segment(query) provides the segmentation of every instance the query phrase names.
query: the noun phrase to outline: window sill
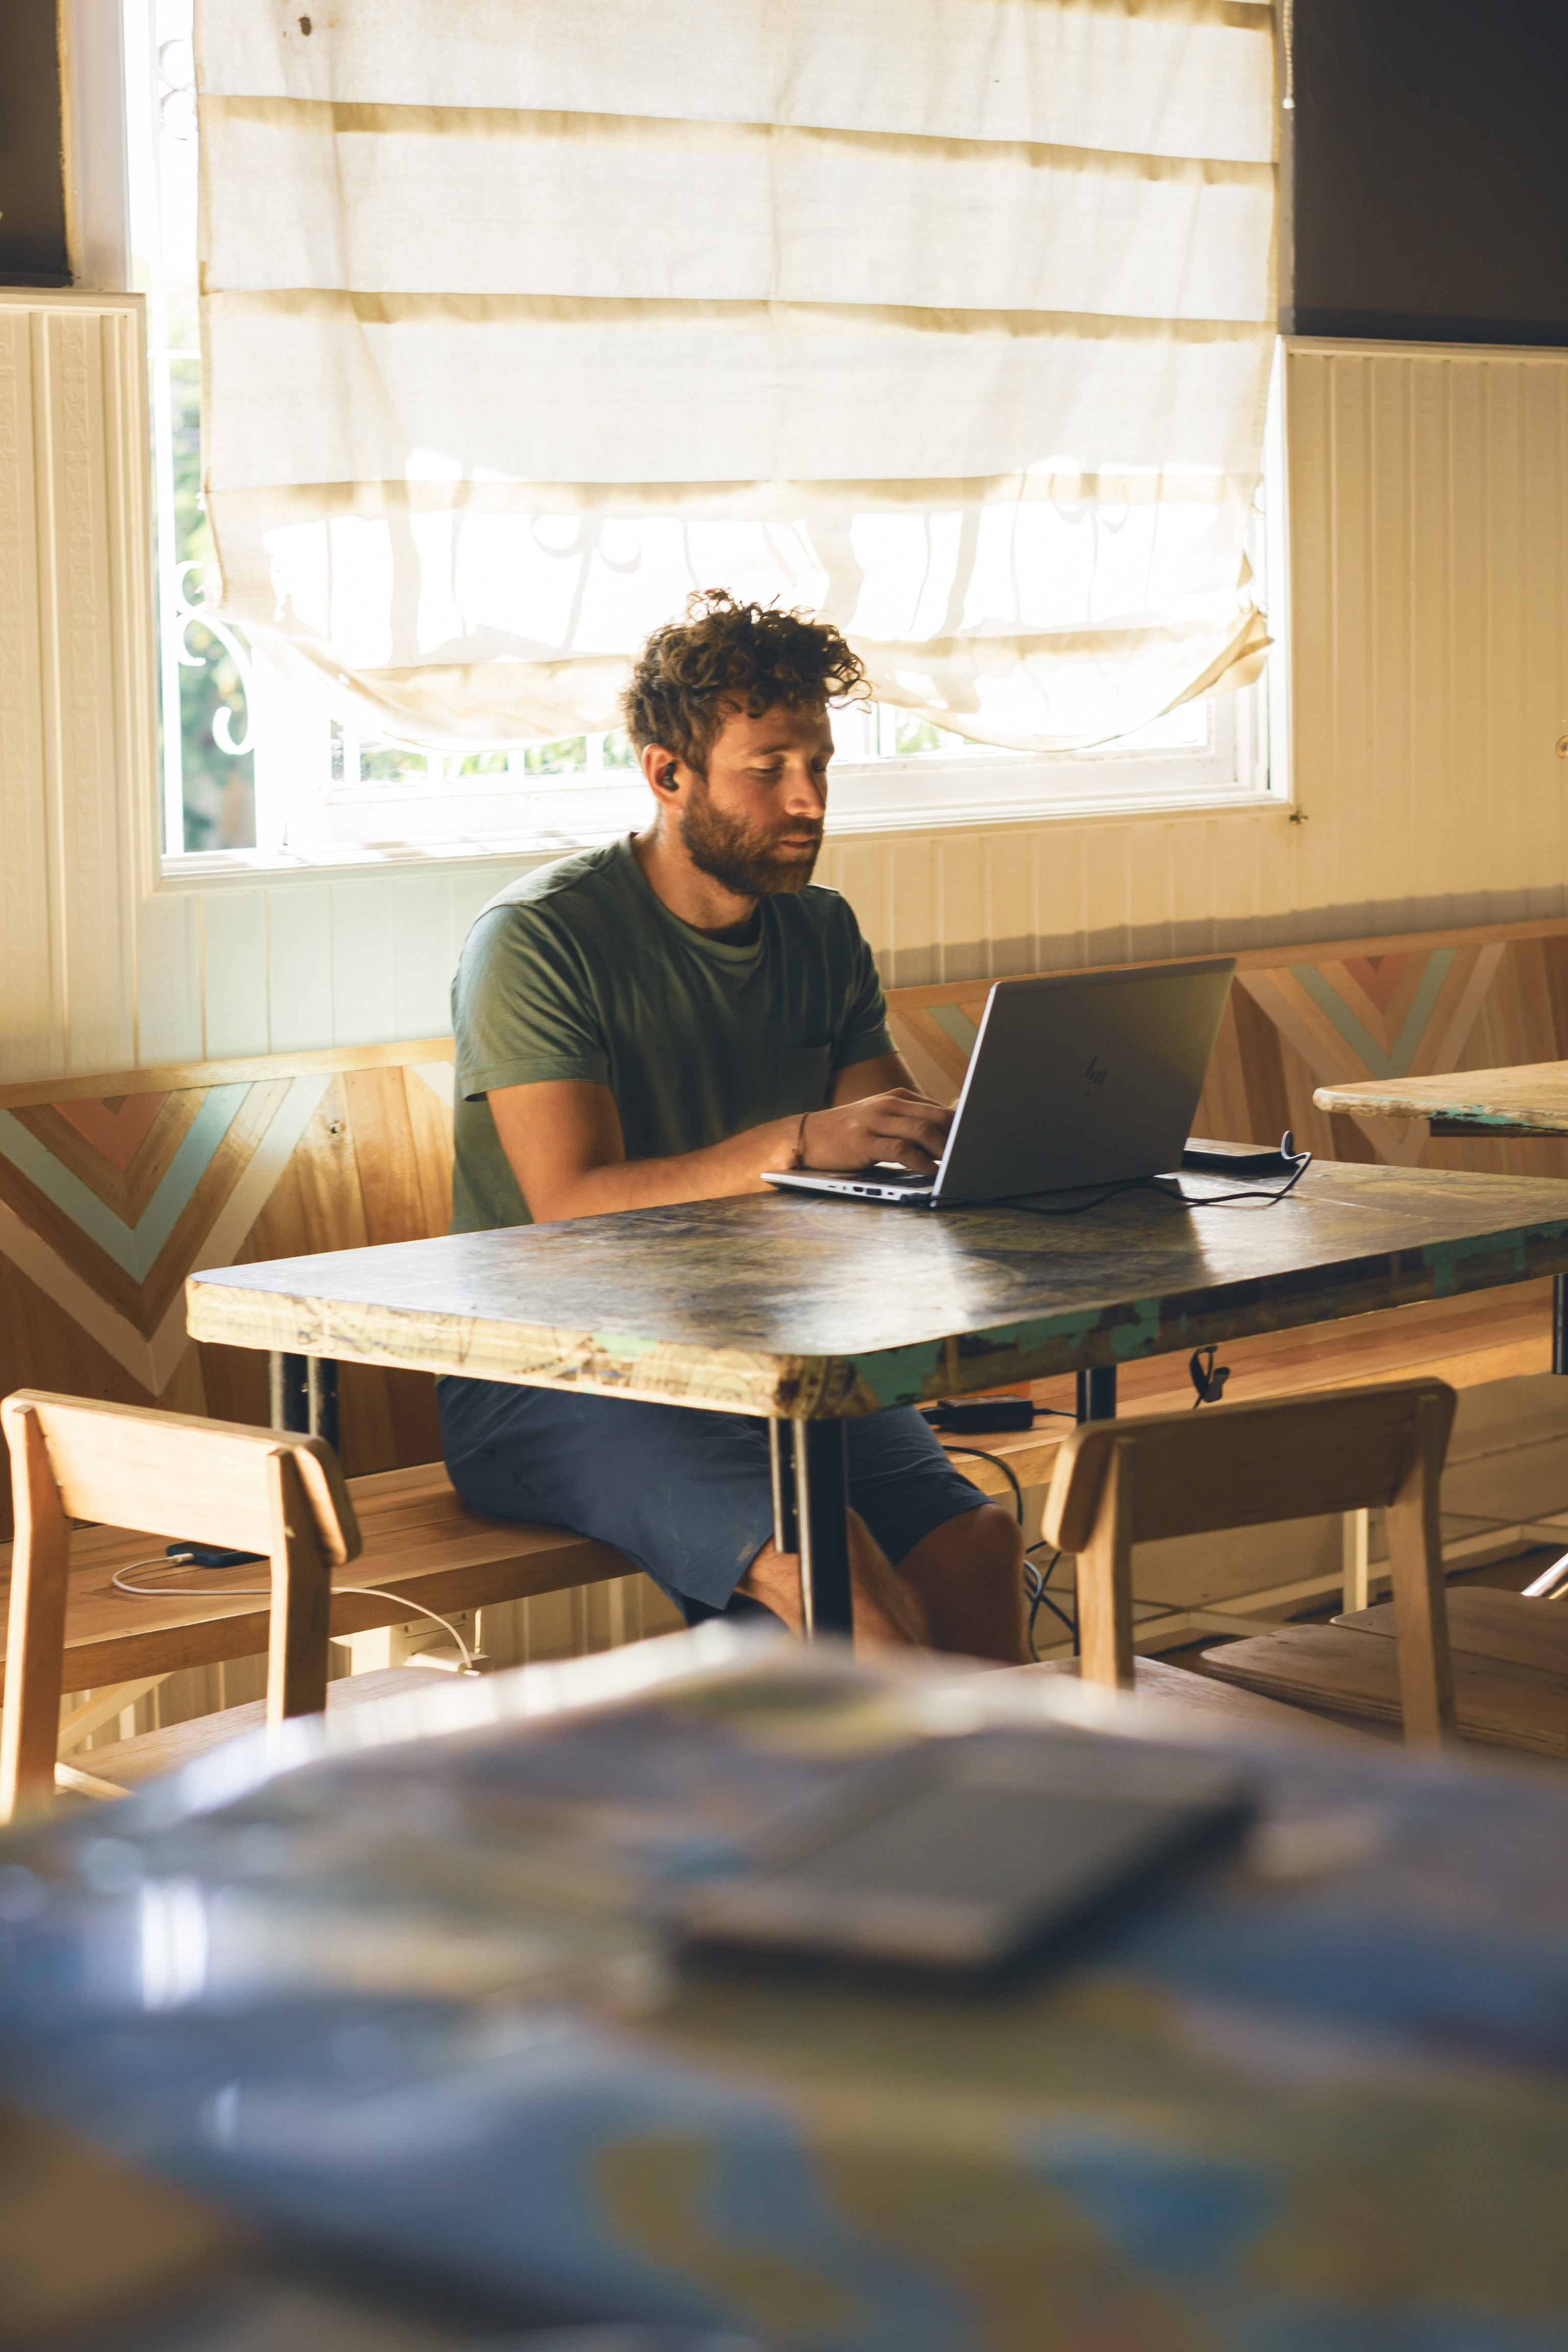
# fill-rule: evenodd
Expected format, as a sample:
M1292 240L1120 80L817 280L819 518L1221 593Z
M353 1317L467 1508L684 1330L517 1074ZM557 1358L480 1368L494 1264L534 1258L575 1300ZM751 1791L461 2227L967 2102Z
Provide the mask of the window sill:
M162 858L156 889L174 890L365 878L417 869L431 872L463 871L492 863L514 871L520 860L542 863L618 838L626 827L589 824L566 834L479 836L429 843L321 844L317 850L239 849ZM1174 796L1167 790L1112 797L1086 793L1025 807L1006 801L934 797L917 806L836 807L826 830L829 841L872 837L901 838L961 830L992 833L1032 831L1051 824L1109 824L1226 815L1289 814L1293 804L1280 793L1231 786Z

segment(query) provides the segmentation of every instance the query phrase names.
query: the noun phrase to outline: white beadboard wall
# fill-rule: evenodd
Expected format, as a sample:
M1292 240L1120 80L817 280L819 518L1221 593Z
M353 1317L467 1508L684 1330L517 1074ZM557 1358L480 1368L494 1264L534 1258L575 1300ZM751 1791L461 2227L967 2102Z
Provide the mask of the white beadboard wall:
M1295 808L1112 817L830 839L820 872L851 897L891 983L1568 913L1568 766L1553 751L1568 728L1568 353L1297 343L1286 365ZM447 1027L448 979L468 922L521 859L168 885L155 877L151 651L139 331L135 298L0 296L0 1077L15 1079L434 1034Z

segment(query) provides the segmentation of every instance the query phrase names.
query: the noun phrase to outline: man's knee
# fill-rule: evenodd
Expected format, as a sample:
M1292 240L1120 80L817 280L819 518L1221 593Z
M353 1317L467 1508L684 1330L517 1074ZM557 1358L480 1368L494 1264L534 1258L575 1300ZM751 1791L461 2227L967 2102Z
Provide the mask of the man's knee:
M1013 1511L994 1503L985 1503L944 1523L916 1549L922 1554L935 1549L971 1574L1018 1575L1021 1571L1024 1556L1023 1532Z

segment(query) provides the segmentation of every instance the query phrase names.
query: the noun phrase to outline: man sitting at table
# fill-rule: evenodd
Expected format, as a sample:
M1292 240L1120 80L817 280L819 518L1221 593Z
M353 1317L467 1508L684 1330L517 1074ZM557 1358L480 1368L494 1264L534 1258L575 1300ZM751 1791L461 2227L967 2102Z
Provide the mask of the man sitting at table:
M810 879L822 843L833 739L827 705L865 688L860 661L835 628L710 591L647 640L624 700L626 722L655 803L647 830L534 870L493 898L468 933L453 989L458 1080L453 1230L461 1233L766 1192L762 1171L800 1166L847 1171L889 1160L931 1174L952 1115L920 1094L892 1043L873 959L845 899ZM759 1604L799 1628L799 1561L774 1547L765 1423L742 1415L449 1377L438 1384L445 1457L459 1495L478 1510L570 1528L617 1548L674 1597L689 1621ZM852 1589L858 1637L1020 1660L1022 1538L1013 1519L959 1474L920 1414L905 1407L847 1423Z

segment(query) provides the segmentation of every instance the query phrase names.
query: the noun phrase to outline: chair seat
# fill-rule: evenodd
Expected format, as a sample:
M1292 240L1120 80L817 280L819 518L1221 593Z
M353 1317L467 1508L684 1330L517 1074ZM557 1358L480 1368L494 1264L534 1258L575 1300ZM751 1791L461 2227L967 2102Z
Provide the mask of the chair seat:
M1215 1680L1206 1675L1141 1656L1134 1661L1134 1695L1179 1710L1206 1730L1248 1735L1273 1730L1283 1735L1331 1736L1364 1743L1369 1737L1349 1725L1331 1723L1300 1708ZM1061 1660L1001 1670L1005 1676L1077 1675L1078 1660Z
M1255 1693L1353 1717L1393 1722L1402 1719L1396 1643L1381 1634L1340 1625L1291 1626L1203 1653L1208 1672ZM1568 1756L1568 1679L1551 1671L1455 1648L1452 1653L1457 1729L1461 1738L1555 1757Z
M266 1702L259 1699L105 1746L74 1759L91 1778L127 1790L183 1766L230 1740L260 1727L266 1720ZM437 1669L402 1665L341 1677L327 1684L328 1712L414 1691L429 1691L437 1679Z
M1552 1599L1533 1598L1506 1591L1479 1586L1449 1590L1447 1601L1451 1651L1562 1677L1568 1689L1568 1605ZM1394 1604L1388 1602L1335 1617L1335 1625L1392 1639L1395 1633Z

